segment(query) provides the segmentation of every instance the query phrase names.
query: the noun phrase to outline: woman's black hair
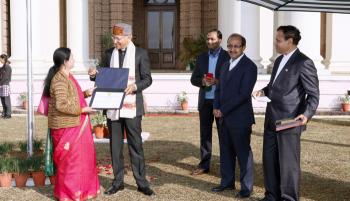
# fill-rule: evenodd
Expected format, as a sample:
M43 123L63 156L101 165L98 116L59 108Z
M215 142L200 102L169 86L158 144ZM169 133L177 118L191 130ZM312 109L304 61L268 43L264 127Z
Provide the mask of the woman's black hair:
M8 57L6 54L2 54L1 53L0 58L4 60L3 66L2 66L3 68L6 64L10 64L10 60L9 62Z
M71 54L71 50L69 48L63 47L59 47L61 48L56 49L53 55L53 60L54 64L49 70L44 82L44 86L43 95L50 97L50 90L51 80L60 69L61 65L63 65L65 61L69 60Z

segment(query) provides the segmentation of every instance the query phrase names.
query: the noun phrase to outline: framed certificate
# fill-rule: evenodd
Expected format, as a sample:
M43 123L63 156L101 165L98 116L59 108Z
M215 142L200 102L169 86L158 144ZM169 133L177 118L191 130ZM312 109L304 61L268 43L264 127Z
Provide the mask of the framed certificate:
M94 109L120 109L122 105L125 95L125 94L124 90L120 89L102 88L96 88L93 92L90 102L89 106L93 108Z

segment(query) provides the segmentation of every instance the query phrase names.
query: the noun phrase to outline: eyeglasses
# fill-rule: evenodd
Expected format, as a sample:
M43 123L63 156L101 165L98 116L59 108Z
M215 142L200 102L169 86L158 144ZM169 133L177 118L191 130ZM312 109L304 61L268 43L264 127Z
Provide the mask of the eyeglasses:
M227 45L227 49L238 49L242 47L242 45L233 45L235 46L231 45Z
M120 41L124 39L125 38L127 37L125 36L113 36L110 38L114 41Z

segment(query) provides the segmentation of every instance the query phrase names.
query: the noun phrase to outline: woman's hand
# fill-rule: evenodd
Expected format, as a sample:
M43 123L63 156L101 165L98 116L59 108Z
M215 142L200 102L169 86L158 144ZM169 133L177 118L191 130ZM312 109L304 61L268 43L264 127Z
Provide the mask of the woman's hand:
M84 95L85 93L85 97L90 97L92 94L94 89L98 87L93 87L95 88L92 88L85 90Z
M92 113L96 111L91 107L85 107L83 108L82 109L82 113Z

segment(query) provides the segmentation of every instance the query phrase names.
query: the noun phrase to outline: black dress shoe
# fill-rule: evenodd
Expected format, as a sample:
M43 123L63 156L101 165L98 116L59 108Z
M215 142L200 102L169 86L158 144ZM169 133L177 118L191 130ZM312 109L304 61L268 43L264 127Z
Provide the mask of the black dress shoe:
M122 191L124 189L124 185L116 186L113 185L109 187L104 193L104 194L109 195L111 195L117 193L118 191Z
M6 119L10 119L11 117L11 115L6 115L2 118Z
M239 192L235 194L235 198L249 198L251 194L250 192L245 192L239 191Z
M148 196L155 196L155 195L154 191L150 188L148 187L142 188L138 187L137 191L138 189L138 191L143 193L144 194Z
M220 186L217 186L211 189L213 192L221 192L225 190L232 190L236 188L229 186L225 186L227 187L223 186L219 185Z
M270 201L268 199L264 197L265 198L263 198L258 201Z

